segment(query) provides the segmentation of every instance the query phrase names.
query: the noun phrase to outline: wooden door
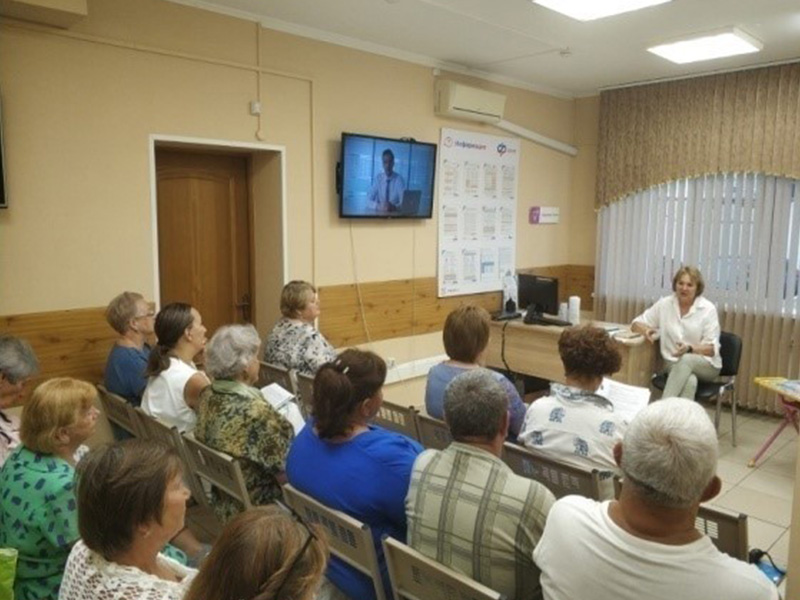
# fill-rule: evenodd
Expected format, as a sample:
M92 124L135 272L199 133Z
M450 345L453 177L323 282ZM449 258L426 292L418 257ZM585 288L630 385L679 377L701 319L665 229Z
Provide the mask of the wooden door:
M156 155L159 257L161 305L179 301L190 303L200 311L210 336L219 326L230 323L250 322L252 299L251 272L251 214L248 193L248 157L158 149Z

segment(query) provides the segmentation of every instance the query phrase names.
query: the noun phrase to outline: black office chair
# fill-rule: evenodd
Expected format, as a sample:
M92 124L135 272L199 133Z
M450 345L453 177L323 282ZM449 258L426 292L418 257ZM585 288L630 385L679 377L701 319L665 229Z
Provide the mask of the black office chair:
M709 401L716 397L715 427L718 431L721 411L721 403L723 395L730 392L731 415L732 421L732 445L736 447L736 417L737 399L735 387L735 380L738 373L742 351L742 344L741 339L738 335L727 332L720 332L720 353L722 361L722 366L719 377L714 382L707 382L699 381L695 399ZM652 385L663 392L667 378L667 373L661 373L653 377Z

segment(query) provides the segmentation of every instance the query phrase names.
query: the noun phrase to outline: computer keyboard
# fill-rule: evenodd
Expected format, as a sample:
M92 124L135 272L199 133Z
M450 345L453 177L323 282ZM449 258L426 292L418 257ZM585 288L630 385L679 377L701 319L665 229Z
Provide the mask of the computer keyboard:
M538 315L528 312L523 320L525 324L549 326L568 327L572 325L570 322L553 317L549 317Z

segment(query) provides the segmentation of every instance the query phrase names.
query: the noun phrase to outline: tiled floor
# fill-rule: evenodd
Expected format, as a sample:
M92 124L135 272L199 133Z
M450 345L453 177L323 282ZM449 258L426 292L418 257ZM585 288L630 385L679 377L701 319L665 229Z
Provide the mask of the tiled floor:
M777 428L780 419L742 412L737 415L737 448L731 446L730 412L724 412L721 419L720 454L718 473L723 482L723 491L710 504L748 515L749 547L768 551L778 565L784 567L788 564L789 535L797 453L798 436L792 427L787 427L753 469L747 466L748 462L768 436ZM713 419L713 411L709 408L709 413Z

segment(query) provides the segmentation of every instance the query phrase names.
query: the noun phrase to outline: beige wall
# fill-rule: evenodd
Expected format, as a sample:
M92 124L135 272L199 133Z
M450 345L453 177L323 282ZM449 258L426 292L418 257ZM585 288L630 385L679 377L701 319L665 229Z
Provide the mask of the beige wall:
M3 94L7 177L11 208L0 215L0 315L103 305L121 289L136 289L152 296L154 282L150 185L149 135L164 134L255 143L258 120L248 114L248 103L257 96L257 25L247 22L157 0L90 0L88 19L68 31L5 22L0 27L0 90ZM441 126L504 135L492 127L442 119L433 116L433 73L429 68L268 30L261 30L262 131L265 143L286 147L286 171L289 278L313 278L319 286L353 282L355 269L361 282L435 275L437 221L349 223L338 219L333 173L342 130L437 142ZM577 159L522 141L518 238L518 267L569 263L594 264L593 176L597 122L597 99L571 101L473 80L474 84L508 95L506 119L581 148ZM378 344L376 349L401 361L440 352L437 334ZM563 215L560 225L532 227L525 222L529 205L559 205Z

